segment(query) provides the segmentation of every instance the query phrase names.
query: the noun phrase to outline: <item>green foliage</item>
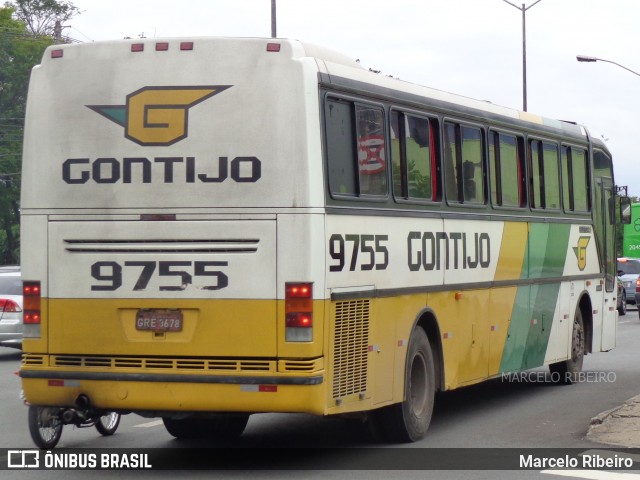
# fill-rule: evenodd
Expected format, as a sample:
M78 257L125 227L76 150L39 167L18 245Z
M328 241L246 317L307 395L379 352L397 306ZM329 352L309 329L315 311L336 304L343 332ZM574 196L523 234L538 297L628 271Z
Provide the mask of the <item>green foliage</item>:
M60 25L80 13L80 10L69 1L55 0L15 0L12 2L15 9L15 17L26 25L29 32L35 35L43 35L59 37L59 33L55 32L56 21Z
M46 47L54 43L53 37L42 33L48 31L45 25L54 25L57 19L68 19L70 15L77 13L77 9L67 2L57 2L53 0L17 0L0 8L0 211L0 264L19 264L19 219L20 180L23 128L29 79L32 67L38 64Z

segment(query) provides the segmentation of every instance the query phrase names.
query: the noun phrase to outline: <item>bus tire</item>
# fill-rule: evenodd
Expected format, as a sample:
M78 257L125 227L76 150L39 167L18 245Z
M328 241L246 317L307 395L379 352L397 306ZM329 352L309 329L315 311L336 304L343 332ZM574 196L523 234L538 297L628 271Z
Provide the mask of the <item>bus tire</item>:
M56 407L48 407L36 406L30 405L28 411L28 424L31 437L35 444L41 449L53 449L58 443L61 436L63 425L60 415L60 409Z
M108 412L108 413L98 418L96 422L95 427L100 434L104 436L110 436L114 434L118 428L120 422L121 414L114 412Z
M426 435L432 416L435 392L435 370L432 350L425 331L420 327L416 327L410 339L406 360L404 402L388 406L371 412L368 423L372 434L378 441L397 443L415 442L421 439Z
M571 384L575 382L577 374L581 372L583 364L585 348L585 333L581 310L578 306L575 315L572 329L571 352L571 356L568 360L548 365L551 373L553 381L562 384Z
M245 429L249 419L249 414L220 414L213 417L210 417L203 419L203 428L205 432L205 437L214 440L231 440L239 438L241 436Z
M179 439L197 439L220 440L231 440L236 439L242 435L249 419L249 414L219 414L212 417L194 417L179 419L164 417L163 422L167 431L173 436Z

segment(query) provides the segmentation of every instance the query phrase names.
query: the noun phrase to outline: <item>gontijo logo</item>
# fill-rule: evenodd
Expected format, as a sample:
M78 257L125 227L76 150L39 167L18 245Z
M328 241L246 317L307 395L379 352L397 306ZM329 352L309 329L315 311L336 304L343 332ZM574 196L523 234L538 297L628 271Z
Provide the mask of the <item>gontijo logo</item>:
M579 237L577 246L572 248L573 249L578 261L578 267L581 272L585 269L587 261L587 245L589 244L590 238L588 235Z
M192 107L221 92L231 87L231 85L215 85L207 86L167 87L151 86L144 87L126 96L126 105L88 105L86 106L112 121L125 128L125 137L134 142L144 146L169 146L187 137L188 133L188 110Z

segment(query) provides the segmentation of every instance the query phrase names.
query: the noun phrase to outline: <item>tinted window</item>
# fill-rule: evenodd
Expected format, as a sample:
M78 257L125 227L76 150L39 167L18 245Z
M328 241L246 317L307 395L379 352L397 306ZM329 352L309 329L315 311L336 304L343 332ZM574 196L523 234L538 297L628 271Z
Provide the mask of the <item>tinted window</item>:
M384 117L382 109L374 107L355 105L357 139L359 186L361 195L385 195L387 191L386 156L384 129Z
M587 212L589 209L589 192L587 172L588 171L586 153L584 149L569 147L563 147L562 152L563 194L563 203L566 211Z
M357 194L354 158L355 157L354 132L351 106L348 102L328 101L326 111L326 127L327 143L328 171L330 191L338 194L355 196Z
M349 196L372 195L382 196L387 194L386 149L384 131L384 114L381 108L362 105L336 99L328 99L325 108L325 126L329 187L332 194Z
M631 261L623 262L617 261L617 267L618 271L621 271L625 274L633 274L640 275L640 262Z
M434 140L435 120L410 115L395 111L391 115L391 131L393 179L393 187L394 195L398 198L422 200L437 200L437 185L435 175L437 153Z
M491 179L491 191L492 203L499 206L512 207L519 207L524 205L524 167L522 163L522 137L495 132L490 132L489 143Z
M484 188L484 174L483 161L482 130L479 128L446 122L445 127L445 168L446 190L447 197L450 202L481 204L485 203Z
M558 148L556 144L539 141L531 141L529 145L529 151L531 171L531 204L533 208L542 209L560 209L560 203L559 167Z
M4 294L9 295L22 295L22 282L20 276L0 276L0 295Z

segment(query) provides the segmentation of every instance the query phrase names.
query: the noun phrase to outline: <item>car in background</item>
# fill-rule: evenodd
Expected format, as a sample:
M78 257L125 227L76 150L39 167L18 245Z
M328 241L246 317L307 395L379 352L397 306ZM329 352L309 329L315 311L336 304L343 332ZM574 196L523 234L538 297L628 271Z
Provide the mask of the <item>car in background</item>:
M640 259L639 259L625 257L617 259L617 267L618 275L624 286L627 303L636 304L640 304L640 292L636 292L640 289L638 285L638 280L640 276Z
M616 308L620 316L626 315L627 309L626 295L624 285L621 279L617 276L617 304Z
M23 336L23 298L21 273L19 267L9 266L0 267L0 346L16 348L21 349Z

